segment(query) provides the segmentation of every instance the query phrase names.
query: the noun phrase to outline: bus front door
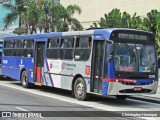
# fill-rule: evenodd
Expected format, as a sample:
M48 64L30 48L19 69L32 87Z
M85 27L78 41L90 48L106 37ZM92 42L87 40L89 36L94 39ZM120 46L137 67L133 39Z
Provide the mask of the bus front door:
M104 47L104 44L105 42L101 40L102 41L94 41L93 45L92 60L92 66L91 75L92 73L91 78L91 92L101 93L102 91L102 77L103 79L102 75L103 63Z
M42 78L44 65L44 56L45 42L36 42L36 48L35 46L36 49L34 59L34 67L35 65L34 69L35 73L34 74L34 83L37 85L42 85L43 83L41 82L43 82Z

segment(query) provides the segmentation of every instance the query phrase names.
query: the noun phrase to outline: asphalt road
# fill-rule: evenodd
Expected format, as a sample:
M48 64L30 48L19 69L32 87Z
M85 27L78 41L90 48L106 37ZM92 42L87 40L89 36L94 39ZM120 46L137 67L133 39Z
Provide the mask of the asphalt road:
M159 110L160 106L159 104L152 103L139 101L130 99L125 101L118 101L113 97L102 97L92 96L90 100L91 101L79 101L74 98L72 98L69 91L62 90L50 88L51 87L36 87L32 89L28 89L22 88L18 81L7 80L3 80L1 81L0 82L0 111L3 112L8 111L30 113L35 112L39 112L41 113L43 118L31 118L34 119L53 119L51 116L54 116L54 120L55 119L71 120L74 119L81 120L81 119L85 120L89 120L106 119L102 117L110 117L110 119L121 119L137 119L135 120L139 119L137 118L115 117L121 115L116 111L146 111L155 110L155 111ZM22 119L21 117L20 117L13 118L17 120ZM10 119L14 119L12 118L0 118L6 120ZM115 116L114 118L112 117Z

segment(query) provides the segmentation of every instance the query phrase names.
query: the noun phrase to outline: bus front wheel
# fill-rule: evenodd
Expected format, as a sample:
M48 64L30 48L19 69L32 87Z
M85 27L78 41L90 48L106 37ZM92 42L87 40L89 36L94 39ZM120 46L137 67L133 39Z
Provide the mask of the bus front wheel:
M88 98L88 94L86 92L86 84L84 79L80 77L78 78L77 78L74 84L74 94L76 98L76 99L81 100L82 100L82 101L87 99Z
M21 83L24 88L29 88L30 87L30 83L28 81L28 75L26 70L24 70L21 75Z

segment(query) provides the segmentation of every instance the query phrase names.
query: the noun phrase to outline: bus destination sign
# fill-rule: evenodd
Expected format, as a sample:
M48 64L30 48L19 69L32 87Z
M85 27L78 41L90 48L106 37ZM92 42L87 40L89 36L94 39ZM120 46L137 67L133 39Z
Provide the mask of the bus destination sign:
M122 39L126 39L137 40L149 40L149 36L143 35L134 34L128 33L118 33L118 38Z

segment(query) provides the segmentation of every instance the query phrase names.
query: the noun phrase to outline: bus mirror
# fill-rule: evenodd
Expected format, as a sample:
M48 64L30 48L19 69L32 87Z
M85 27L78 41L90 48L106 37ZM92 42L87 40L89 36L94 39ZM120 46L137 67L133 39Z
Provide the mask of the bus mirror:
M80 58L80 56L79 55L75 55L75 60L79 60Z
M112 43L111 45L110 43L109 50L109 55L113 55L114 48Z

